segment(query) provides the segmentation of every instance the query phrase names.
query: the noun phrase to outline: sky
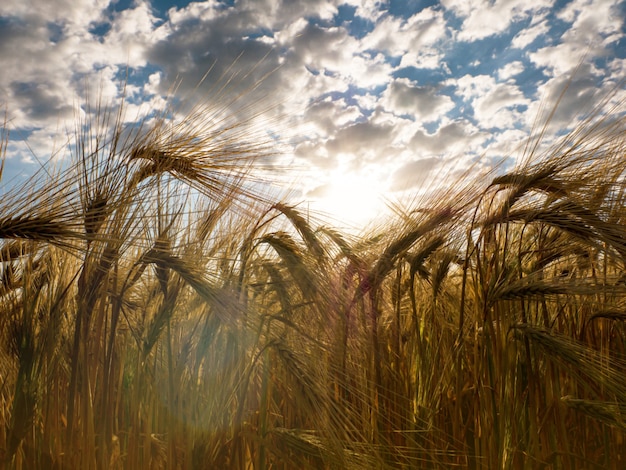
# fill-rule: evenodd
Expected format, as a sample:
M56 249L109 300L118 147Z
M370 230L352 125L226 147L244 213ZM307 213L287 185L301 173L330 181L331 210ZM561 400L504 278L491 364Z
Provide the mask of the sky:
M179 0L1 0L0 9L0 104L5 108L9 138L2 187L33 173L51 158L66 158L64 149L79 111L89 113L86 102L96 96L113 105L121 100L124 86L129 116L163 108L167 97L210 100L217 90L241 97L226 106L239 119L247 101L255 104L250 135L260 130L281 140L281 171L293 171L287 179L294 182L293 200L325 212L346 225L362 223L385 209L385 203L432 188L439 177L470 169L478 175L503 159L513 164L542 110L552 109L569 79L569 86L549 126L556 135L575 125L583 110L590 109L626 77L626 2L614 0L404 0L215 0L192 2ZM217 86L234 70L240 72L226 87Z

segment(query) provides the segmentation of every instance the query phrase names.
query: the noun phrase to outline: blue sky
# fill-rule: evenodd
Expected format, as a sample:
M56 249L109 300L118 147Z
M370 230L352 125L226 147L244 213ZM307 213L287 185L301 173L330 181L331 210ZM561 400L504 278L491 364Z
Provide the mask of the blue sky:
M248 98L272 109L272 115L250 125L267 127L263 131L285 137L282 165L298 175L294 201L305 200L342 221L362 221L383 207L379 196L394 199L434 186L441 175L472 169L478 176L503 157L518 158L517 149L528 135L542 105L549 110L570 77L573 81L552 122L552 133L574 126L581 112L592 107L626 75L625 1L606 0L497 0L387 1L365 0L241 0L200 2L153 0L2 0L0 14L0 102L6 107L11 135L2 185L34 172L53 155L61 159L69 153L63 149L87 96L100 95L113 105L121 99L121 82L129 72L129 116L138 110L161 109L173 81L181 80L177 93L186 96L195 93L210 100L210 88L231 65L249 74L227 90L235 94L277 67ZM201 88L192 91L213 63L213 70Z

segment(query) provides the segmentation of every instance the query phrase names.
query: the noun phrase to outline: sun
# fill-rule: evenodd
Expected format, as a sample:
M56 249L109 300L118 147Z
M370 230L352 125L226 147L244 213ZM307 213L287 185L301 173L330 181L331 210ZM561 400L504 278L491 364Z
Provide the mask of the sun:
M347 228L358 229L363 228L386 212L385 196L386 192L384 182L373 172L358 172L337 171L331 174L327 182L317 190L315 196L311 201L311 208L329 216L333 221Z

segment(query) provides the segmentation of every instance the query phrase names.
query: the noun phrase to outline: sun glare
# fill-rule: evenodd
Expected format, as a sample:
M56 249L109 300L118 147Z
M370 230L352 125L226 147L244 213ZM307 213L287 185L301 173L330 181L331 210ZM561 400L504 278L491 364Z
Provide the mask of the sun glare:
M342 172L338 172L333 175L324 189L312 203L311 208L319 209L322 213L326 214L343 226L360 229L384 213L386 209L384 198L385 192L383 183L372 176L362 174Z

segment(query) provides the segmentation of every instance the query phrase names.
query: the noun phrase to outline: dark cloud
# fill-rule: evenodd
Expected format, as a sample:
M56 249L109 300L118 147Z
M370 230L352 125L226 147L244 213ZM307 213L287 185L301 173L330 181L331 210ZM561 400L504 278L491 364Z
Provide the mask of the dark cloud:
M165 83L170 83L177 78L182 80L182 91L194 89L209 71L203 86L210 87L231 79L230 86L235 86L241 90L250 88L279 65L279 56L272 46L255 39L233 38L226 40L209 25L195 29L191 33L176 33L151 47L147 54L148 60L165 71Z
M330 0L237 0L235 7L239 12L245 12L245 25L251 24L255 24L259 27L269 28L276 30L283 29L299 19L304 18L316 18L320 19L331 20L336 13L338 4L345 3L342 1Z
M33 35L32 27L29 27L25 21L19 18L13 17L0 17L0 53L3 55L12 52L16 45L30 39L32 39Z
M69 117L72 112L72 108L68 106L54 85L44 82L21 82L17 81L11 83L10 88L13 100L32 122L34 126L50 118L61 117Z
M331 140L329 140L326 146L330 153L338 153L361 154L369 152L373 150L379 150L388 146L391 142L393 135L393 126L389 124L376 124L368 121L353 124L340 129Z
M336 27L328 28L309 23L300 31L294 39L293 44L295 54L305 63L311 63L315 68L322 69L327 63L338 64L344 56L343 51L336 46L344 41L348 36L346 29Z
M389 109L399 114L408 114L413 115L418 119L424 121L428 121L440 119L446 112L451 110L454 106L452 99L447 96L438 94L438 90L434 87L424 86L419 86L405 79L396 79L391 82L386 90L383 94L383 101Z
M562 133L576 125L580 118L584 118L585 114L590 113L604 98L607 92L600 86L600 77L595 77L590 73L582 73L573 77L563 76L555 77L538 88L539 101L535 102L531 108L528 118L538 114L542 115L541 122L545 122L546 129L549 133L558 132ZM550 114L550 120L546 121Z
M334 133L339 126L345 126L348 122L355 121L362 116L358 107L346 104L345 100L335 100L328 99L321 101L317 101L308 107L304 115L305 121L314 124L321 136L327 136Z
M323 170L331 170L337 167L338 161L336 155L329 155L325 147L318 142L308 141L297 145L294 151L295 156L306 161L315 168Z
M447 123L438 128L434 133L430 134L423 130L419 130L414 134L409 143L409 147L422 154L440 155L447 154L458 155L464 153L470 153L477 150L487 137L487 134L480 131L467 120L458 120Z

